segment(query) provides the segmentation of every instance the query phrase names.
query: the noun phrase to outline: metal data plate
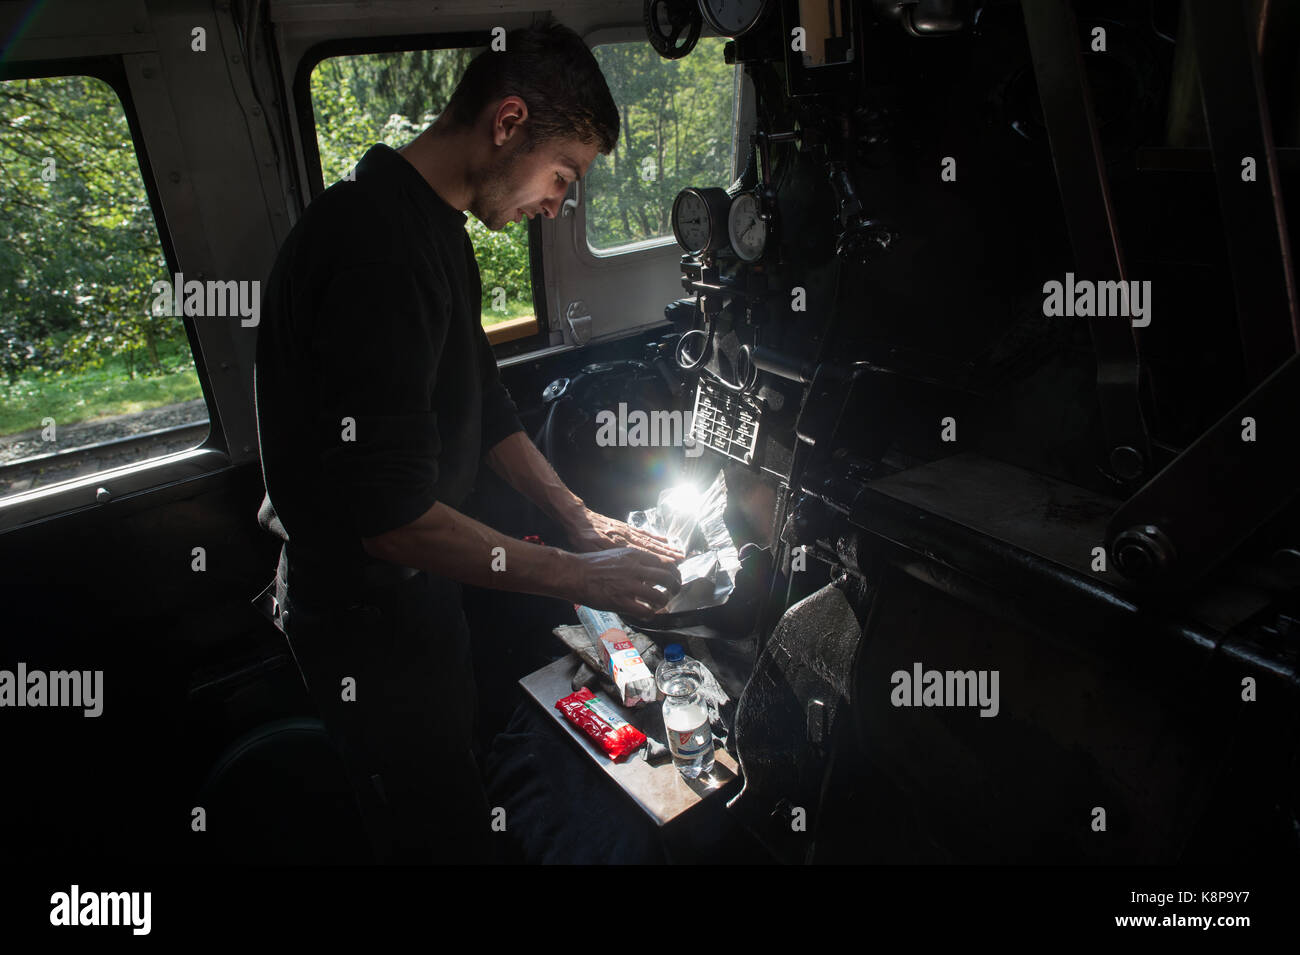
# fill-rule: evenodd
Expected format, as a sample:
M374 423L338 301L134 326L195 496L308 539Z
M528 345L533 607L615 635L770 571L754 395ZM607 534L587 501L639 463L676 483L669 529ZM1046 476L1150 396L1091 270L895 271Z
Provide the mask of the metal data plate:
M756 454L760 417L758 409L742 395L728 392L702 378L698 383L692 422L692 434L696 441L728 457L746 464L752 464Z
M571 654L521 679L520 686L629 797L661 827L709 796L721 792L737 777L738 767L733 757L722 747L715 748L715 768L709 776L689 781L680 775L670 759L654 767L642 759L644 750L636 752L621 763L615 763L565 718L555 705L558 700L572 693L571 682L579 667L577 655ZM632 712L626 711L601 689L595 694L634 724L645 723L643 730L650 729L649 720L661 721L659 704L651 704Z

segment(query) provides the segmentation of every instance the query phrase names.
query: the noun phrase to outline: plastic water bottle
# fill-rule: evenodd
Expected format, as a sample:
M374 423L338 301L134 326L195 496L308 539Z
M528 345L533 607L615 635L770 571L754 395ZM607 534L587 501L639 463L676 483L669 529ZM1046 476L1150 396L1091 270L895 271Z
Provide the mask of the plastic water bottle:
M680 644L666 646L664 657L655 674L656 684L663 697L662 709L668 744L678 771L690 780L711 772L714 766L714 748L707 708L699 691L705 680L701 665L694 659L685 655Z

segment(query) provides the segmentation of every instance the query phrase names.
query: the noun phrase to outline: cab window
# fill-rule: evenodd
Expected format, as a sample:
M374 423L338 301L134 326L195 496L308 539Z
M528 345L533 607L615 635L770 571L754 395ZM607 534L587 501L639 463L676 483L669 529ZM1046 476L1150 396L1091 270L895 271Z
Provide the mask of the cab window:
M587 242L592 253L607 253L632 244L656 240L671 241L671 211L675 197L683 187L719 183L730 185L734 166L733 137L738 70L724 61L725 38L702 38L692 53L680 60L664 60L645 42L601 43L592 48L620 112L623 125L616 147L609 155L597 155L584 181Z
M194 448L209 435L209 416L184 323L174 309L153 309L159 283L171 278L123 103L109 83L90 75L6 79L0 86L0 499Z

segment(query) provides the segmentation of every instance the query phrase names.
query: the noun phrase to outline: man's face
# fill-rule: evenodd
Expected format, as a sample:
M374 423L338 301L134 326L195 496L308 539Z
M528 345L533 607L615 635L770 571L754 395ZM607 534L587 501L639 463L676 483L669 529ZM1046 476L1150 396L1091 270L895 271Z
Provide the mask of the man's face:
M597 144L581 142L575 139L559 139L543 143L528 152L523 135L510 136L512 144L501 146L497 157L471 174L471 185L475 195L468 209L491 230L498 231L514 222L541 214L551 219L557 216L570 184L585 174L598 152Z

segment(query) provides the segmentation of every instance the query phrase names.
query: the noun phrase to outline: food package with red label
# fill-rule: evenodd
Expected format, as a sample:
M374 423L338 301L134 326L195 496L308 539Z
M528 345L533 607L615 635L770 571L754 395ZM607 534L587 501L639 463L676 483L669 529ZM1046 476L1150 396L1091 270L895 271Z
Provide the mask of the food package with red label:
M657 695L655 678L628 635L626 626L617 614L593 609L575 604L577 615L600 654L607 673L617 688L622 705L631 707L654 701Z
M597 697L586 687L557 701L555 705L566 718L595 742L616 762L621 761L646 743L647 737L635 727L623 720L613 708Z

